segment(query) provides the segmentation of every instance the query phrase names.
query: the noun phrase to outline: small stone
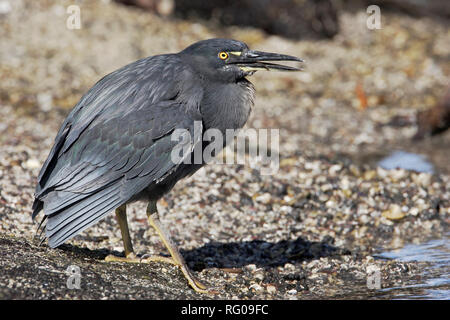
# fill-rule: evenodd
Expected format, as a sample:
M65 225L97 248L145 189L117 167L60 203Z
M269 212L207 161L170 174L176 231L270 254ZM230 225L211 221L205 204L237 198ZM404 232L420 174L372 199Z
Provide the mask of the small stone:
M259 285L255 283L253 284L248 288L251 290L257 291L261 291L263 289L262 286Z
M39 93L37 96L37 102L39 107L42 111L47 112L51 110L53 106L53 98L51 94L49 93Z
M332 166L329 169L329 174L333 176L337 174L342 168L342 165L337 164Z
M32 169L36 169L40 167L40 164L38 160L34 159L29 159L25 162L24 166L25 168Z
M370 219L371 220L369 216L365 214L364 214L360 216L359 219L362 224L366 224L369 223Z
M289 270L295 270L295 266L293 264L287 263L284 265L284 269Z
M293 289L288 291L287 290L287 294L292 295L296 295L297 294L297 290Z
M258 202L260 202L264 204L269 204L271 200L272 197L271 196L269 193L264 193L264 194L257 197L254 199Z
M332 208L337 206L336 202L332 200L328 200L330 201L327 201L325 205L327 206L325 207Z
M296 158L285 158L280 161L280 167L291 166L296 164L297 160Z
M382 212L382 216L390 220L399 220L405 217L406 216L406 212L403 212L401 207L399 205L395 204L391 204L388 210L386 210Z
M351 190L349 189L343 189L342 191L344 195L348 198L350 198L352 195L353 194Z
M412 178L415 183L424 187L428 187L430 185L431 181L432 175L427 173L418 173L420 174L416 174L412 175Z
M10 1L0 1L0 15L4 15L8 14L11 10L12 8L10 3L8 2Z
M414 207L415 208L411 208L410 212L409 210L409 215L416 216L419 214L419 209Z
M250 264L245 267L250 271L253 272L256 270L256 265L254 264Z
M169 16L174 11L175 5L174 0L161 0L157 2L156 6L156 10L160 15L165 16Z
M276 293L276 287L272 285L268 285L266 288L267 292L270 294L272 294Z
M400 181L400 180L404 179L407 174L407 171L403 169L395 169L397 170L392 170L390 171L391 179L395 182Z
M261 281L264 280L264 275L261 273L257 273L255 276L256 279Z
M377 172L375 170L369 170L364 173L364 179L367 180L372 180L375 176L376 178Z

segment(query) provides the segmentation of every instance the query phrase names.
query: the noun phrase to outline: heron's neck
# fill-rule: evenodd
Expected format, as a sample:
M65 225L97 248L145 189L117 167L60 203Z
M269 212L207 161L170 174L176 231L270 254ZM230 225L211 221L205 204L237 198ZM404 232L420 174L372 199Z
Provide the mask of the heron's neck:
M218 129L224 133L226 129L239 129L244 126L250 114L254 101L254 95L255 91L253 86L248 80L244 79L236 83L210 83L204 93L201 109L205 129L213 128Z

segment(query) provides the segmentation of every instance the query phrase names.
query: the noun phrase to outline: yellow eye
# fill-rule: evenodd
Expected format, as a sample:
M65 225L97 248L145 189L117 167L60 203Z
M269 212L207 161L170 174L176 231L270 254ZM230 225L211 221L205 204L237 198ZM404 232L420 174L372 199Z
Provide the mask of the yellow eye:
M218 55L220 59L225 60L227 59L229 55L228 54L227 52L220 52Z

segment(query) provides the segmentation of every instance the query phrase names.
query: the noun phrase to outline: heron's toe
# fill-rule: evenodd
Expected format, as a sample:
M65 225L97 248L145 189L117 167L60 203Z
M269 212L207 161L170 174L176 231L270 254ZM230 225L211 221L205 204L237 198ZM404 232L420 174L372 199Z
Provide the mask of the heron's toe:
M107 262L123 262L134 263L138 263L140 262L140 258L139 258L132 252L125 257L119 257L114 255L110 255L106 256L104 261Z

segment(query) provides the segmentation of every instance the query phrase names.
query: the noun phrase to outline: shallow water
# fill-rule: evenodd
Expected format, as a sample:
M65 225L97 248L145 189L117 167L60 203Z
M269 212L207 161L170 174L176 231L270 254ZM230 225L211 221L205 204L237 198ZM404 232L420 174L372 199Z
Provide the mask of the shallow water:
M395 151L385 158L378 162L378 165L383 168L388 170L393 169L401 168L407 170L411 170L420 172L434 173L434 168L432 164L428 162L427 158L425 156L407 152L403 151Z
M442 239L436 239L420 244L409 244L399 249L390 251L386 251L376 255L377 258L402 261L406 262L417 261L431 263L423 271L422 277L411 284L400 287L393 287L380 289L378 297L394 299L450 299L450 232L447 232ZM432 173L434 172L434 166L429 162L425 156L403 151L395 151L377 163L378 165L386 169L402 168L408 170Z
M377 297L381 298L400 299L435 299L450 300L450 232L447 232L442 239L434 239L422 244L409 244L400 249L390 251L386 251L379 254L375 255L376 258L402 261L407 262L415 261L428 262L431 264L423 270L422 277L414 283L399 287L384 288L379 290Z

